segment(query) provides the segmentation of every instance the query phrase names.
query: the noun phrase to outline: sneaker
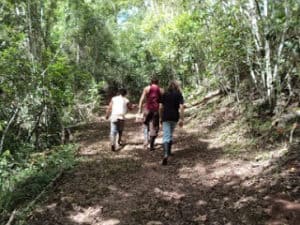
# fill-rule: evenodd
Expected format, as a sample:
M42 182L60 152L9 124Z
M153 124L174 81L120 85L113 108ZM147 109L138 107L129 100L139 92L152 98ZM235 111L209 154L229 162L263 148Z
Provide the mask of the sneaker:
M111 145L111 151L115 151L116 149L115 150L115 145Z
M162 165L167 165L167 158L164 158L162 162Z

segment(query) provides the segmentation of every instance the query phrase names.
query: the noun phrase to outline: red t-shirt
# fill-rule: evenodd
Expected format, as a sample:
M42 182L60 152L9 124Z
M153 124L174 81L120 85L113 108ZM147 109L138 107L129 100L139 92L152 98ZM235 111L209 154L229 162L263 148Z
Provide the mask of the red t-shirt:
M150 89L146 97L146 109L150 110L151 111L158 111L159 109L159 103L161 95L160 89L158 85L154 84L152 84L151 86L150 84Z

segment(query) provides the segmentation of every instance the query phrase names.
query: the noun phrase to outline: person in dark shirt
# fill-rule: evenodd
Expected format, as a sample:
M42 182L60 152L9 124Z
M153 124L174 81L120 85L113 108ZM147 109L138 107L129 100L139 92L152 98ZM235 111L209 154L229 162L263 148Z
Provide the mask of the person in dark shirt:
M164 157L161 165L167 165L168 158L171 154L172 156L171 149L173 141L173 133L175 128L178 123L181 128L183 126L184 112L184 100L178 84L176 81L171 81L168 88L166 92L162 95L160 103L160 118L162 123L163 129L163 141Z
M138 113L142 113L142 106L145 101L145 106L143 110L143 114L144 138L144 147L147 148L149 141L150 143L150 151L154 150L154 143L159 131L159 103L161 96L163 92L163 89L159 87L158 83L158 79L152 77L151 84L144 88L144 89L139 101L139 108Z

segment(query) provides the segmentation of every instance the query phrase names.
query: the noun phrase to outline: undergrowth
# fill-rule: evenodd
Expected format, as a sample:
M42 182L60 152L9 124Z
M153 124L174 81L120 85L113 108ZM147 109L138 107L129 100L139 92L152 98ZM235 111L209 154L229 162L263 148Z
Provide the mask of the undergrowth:
M215 144L223 146L222 147L224 154L231 158L236 158L243 154L251 155L255 158L267 151L268 152L280 145L288 141L288 136L284 133L274 129L272 126L272 116L265 111L262 107L258 107L248 102L240 102L240 105L235 101L234 96L228 95L226 96L218 96L214 97L204 104L188 109L187 115L195 120L190 126L193 127L197 127L201 126L201 131L209 134L215 137L216 142Z
M34 152L28 155L29 148L22 151L18 154L11 154L11 152L7 150L1 155L0 162L0 225L8 221L9 216L14 209L22 210L30 202L37 197L37 196L51 181L59 172L70 168L76 163L75 156L76 147L70 144L54 148L50 151L38 153Z

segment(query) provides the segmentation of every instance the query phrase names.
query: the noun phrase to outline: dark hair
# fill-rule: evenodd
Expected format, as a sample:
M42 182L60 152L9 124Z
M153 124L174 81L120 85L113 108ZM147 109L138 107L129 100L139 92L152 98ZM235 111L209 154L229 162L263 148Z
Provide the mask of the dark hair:
M151 84L158 84L159 82L159 81L156 77L152 77L154 78L151 78Z
M120 95L125 96L127 94L127 90L124 88L120 88L119 90L119 94L122 94Z
M169 85L167 90L169 91L167 92L172 92L176 91L180 92L180 88L178 82L177 82L173 80L174 81L170 81Z

